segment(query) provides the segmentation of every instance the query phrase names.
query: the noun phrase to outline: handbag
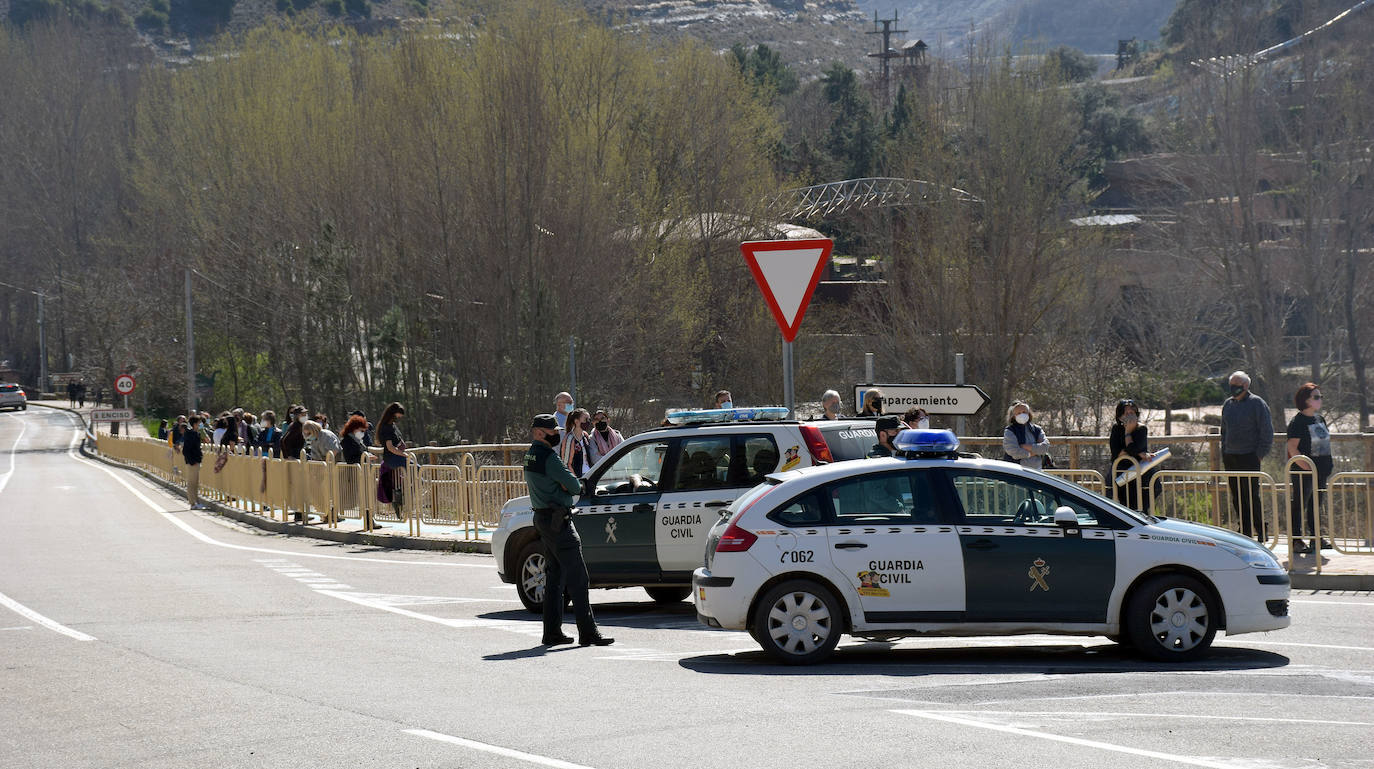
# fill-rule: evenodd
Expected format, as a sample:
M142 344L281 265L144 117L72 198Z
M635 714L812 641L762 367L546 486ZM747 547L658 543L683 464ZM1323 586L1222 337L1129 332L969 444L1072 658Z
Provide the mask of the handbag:
M213 470L216 473L220 473L227 463L229 455L227 451L221 451L218 456L214 465Z
M397 469L404 468L407 463L407 457L403 455L399 455L384 449L383 458L383 465L388 468L393 469ZM405 443L401 443L396 447L404 451L406 448Z

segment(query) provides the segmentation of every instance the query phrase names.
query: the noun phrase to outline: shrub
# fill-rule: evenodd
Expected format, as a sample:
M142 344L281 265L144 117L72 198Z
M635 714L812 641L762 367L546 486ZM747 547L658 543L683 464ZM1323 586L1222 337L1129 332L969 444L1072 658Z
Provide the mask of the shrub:
M356 17L370 18L372 14L372 6L370 0L344 0L344 4L349 14Z

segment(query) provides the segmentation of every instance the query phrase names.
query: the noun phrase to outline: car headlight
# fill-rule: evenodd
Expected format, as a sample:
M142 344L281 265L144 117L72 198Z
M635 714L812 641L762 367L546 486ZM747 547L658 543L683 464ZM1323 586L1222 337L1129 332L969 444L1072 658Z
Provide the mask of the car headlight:
M1250 548L1218 542L1217 546L1232 554L1249 566L1258 569L1281 569L1277 560L1267 549L1259 548Z

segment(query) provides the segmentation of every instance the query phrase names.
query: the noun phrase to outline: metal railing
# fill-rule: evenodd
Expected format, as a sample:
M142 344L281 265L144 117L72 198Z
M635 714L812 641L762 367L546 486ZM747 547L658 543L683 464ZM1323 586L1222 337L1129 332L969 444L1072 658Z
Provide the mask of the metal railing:
M403 472L399 507L377 501L378 463L373 455L364 454L362 464L272 458L238 448L207 449L200 476L201 495L238 508L282 520L317 517L322 525L335 526L343 519L406 521L410 532L418 535L421 523L458 527L459 539L474 540L499 523L501 508L509 499L527 494L522 468L508 462L523 445L490 445L423 449L409 452L410 461ZM1256 495L1260 501L1251 519L1251 531L1263 526L1265 543L1275 547L1286 540L1292 565L1300 560L1293 552L1294 539L1329 540L1339 553L1374 555L1374 471L1333 472L1326 487L1314 490L1312 530L1292 529L1290 511L1301 482L1316 485L1316 471L1303 469L1297 456L1276 474L1164 467L1120 486L1096 469L1067 467L1045 471L1098 494L1105 493L1139 510L1152 502L1151 513L1245 531L1244 516ZM184 463L164 441L102 434L97 436L98 449L108 457L145 470L165 480L182 484ZM965 504L978 509L1002 509L1016 500L998 498L997 484L961 486ZM415 454L452 461L420 464ZM505 464L479 464L479 457L506 459ZM1117 470L1136 468L1135 460L1123 460ZM965 444L981 442L991 446L994 439L967 439ZM1074 438L1085 446L1104 439ZM1314 569L1321 571L1321 558L1312 558Z

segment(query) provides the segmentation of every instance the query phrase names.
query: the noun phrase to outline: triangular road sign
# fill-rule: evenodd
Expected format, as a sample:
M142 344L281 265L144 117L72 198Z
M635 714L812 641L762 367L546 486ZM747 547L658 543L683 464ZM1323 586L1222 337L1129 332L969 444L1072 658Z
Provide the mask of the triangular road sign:
M830 256L834 241L827 239L755 241L741 243L741 251L787 343L794 341L816 285Z

